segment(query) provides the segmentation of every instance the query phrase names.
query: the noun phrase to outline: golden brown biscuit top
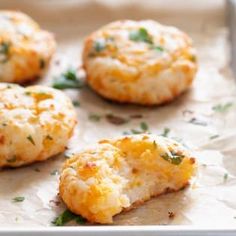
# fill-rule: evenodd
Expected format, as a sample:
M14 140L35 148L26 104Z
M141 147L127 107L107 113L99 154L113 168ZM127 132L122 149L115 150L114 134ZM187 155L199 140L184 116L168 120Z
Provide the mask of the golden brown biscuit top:
M120 21L109 24L103 27L94 33L87 39L85 49L85 55L91 58L107 57L116 59L130 66L138 67L153 66L159 64L161 68L176 60L180 57L184 57L188 60L195 62L195 52L192 48L192 41L187 35L174 27L164 26L152 20L139 21L135 22L135 21L126 20L124 21Z

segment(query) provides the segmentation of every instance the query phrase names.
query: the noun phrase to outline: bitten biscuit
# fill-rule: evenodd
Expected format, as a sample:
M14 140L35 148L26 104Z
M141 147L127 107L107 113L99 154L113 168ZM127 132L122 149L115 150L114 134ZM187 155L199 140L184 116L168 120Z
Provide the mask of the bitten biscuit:
M4 166L15 167L20 166L37 161L42 161L63 151L71 135L76 122L76 115L71 101L61 91L47 87L41 86L33 86L25 88L14 84L0 83L0 167L6 167Z
M187 35L176 28L162 25L152 20L138 21L124 20L111 23L103 27L86 38L83 53L83 63L87 76L87 80L89 84L96 92L104 97L118 102L127 103L132 103L146 105L156 105L165 103L172 100L189 88L193 80L197 70L195 51L192 45L192 41Z
M91 222L104 223L112 223L113 216L125 210L130 209L150 199L150 198L167 192L180 190L188 184L190 179L193 175L196 167L195 160L183 146L172 140L160 136L143 134L145 135L133 135L127 136L114 140L103 140L94 148L77 154L73 154L71 158L66 161L63 168L60 179L60 195L67 206L71 211L84 217Z
M20 12L14 11L7 11L1 10L0 13L0 82L7 82L22 83L34 80L42 75L45 70L46 69L55 50L56 44L54 39L51 33L42 30L37 23L33 21L30 17Z

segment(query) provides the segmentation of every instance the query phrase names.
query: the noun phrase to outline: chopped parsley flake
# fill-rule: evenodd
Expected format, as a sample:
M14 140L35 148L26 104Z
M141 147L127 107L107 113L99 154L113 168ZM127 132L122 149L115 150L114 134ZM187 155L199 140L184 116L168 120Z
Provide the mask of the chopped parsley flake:
M142 134L143 132L143 131L132 129L131 128L131 133L134 134ZM131 134L129 132L125 132L127 134Z
M111 114L107 114L106 117L106 118L108 122L116 125L120 125L124 124L128 122L128 119L126 119L122 117Z
M164 48L160 46L158 46L151 44L150 47L150 49L157 50L155 51L163 52L164 50Z
M59 77L54 79L53 84L52 86L57 89L62 89L60 90L67 89L75 89L82 88L84 85L80 79L77 75L75 70L73 69L69 69L64 73L62 73Z
M79 107L80 106L80 102L78 101L74 101L72 102L75 107Z
M148 131L149 128L146 122L141 122L140 124L140 128L144 131Z
M223 177L224 181L226 182L228 179L228 173L225 173Z
M27 91L26 90L25 95L30 96L31 94L31 92Z
M0 62L3 63L7 62L8 58L9 60L10 43L5 42L1 42L3 43L0 43Z
M15 202L23 202L25 199L25 197L21 196L20 196L13 198L12 201Z
M196 118L191 118L188 122L195 125L206 126L207 126L207 123L204 121L200 120Z
M54 170L49 174L51 175L55 176L53 175L58 175L59 173L59 171L58 170Z
M123 132L124 135L135 134L141 134L147 132L149 132L149 128L147 123L145 122L141 122L140 125L140 130L135 129L131 129L129 133L128 131Z
M144 28L142 27L137 30L134 30L130 32L129 37L130 40L138 42L145 42L151 44L153 43L152 38L149 34L147 30Z
M88 117L90 121L95 121L96 122L100 121L101 117L100 115L93 113L91 115L90 113Z
M216 112L223 113L229 110L233 105L233 103L231 102L230 102L223 104L219 104L212 107L212 110Z
M154 148L157 148L157 144L155 140L154 139L153 144Z
M161 155L162 158L167 161L171 163L171 164L178 165L181 163L184 157L184 155L176 153L175 153L171 151L170 154L167 154L167 153L163 155Z
M62 226L69 222L73 220L77 222L78 224L82 224L86 223L86 220L80 216L78 215L73 214L71 211L67 210L66 210L62 213L52 221L52 224L56 226Z
M30 135L26 138L34 145L35 145L35 143L31 135Z
M94 44L94 48L96 52L100 52L106 48L106 41L103 39L99 39L95 41Z
M168 137L170 130L170 129L166 127L165 129L164 127L164 130L162 134L161 135L161 136L166 137Z
M212 139L210 140L218 138L220 136L218 135L213 135L208 138L210 139Z
M192 62L196 62L197 60L196 56L194 55L193 54L190 58L190 59Z
M161 52L164 51L164 48L160 46L155 46L154 49Z

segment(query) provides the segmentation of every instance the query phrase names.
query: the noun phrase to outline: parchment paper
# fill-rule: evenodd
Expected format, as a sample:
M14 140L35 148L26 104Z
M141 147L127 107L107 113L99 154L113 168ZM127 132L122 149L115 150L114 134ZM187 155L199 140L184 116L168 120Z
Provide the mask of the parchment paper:
M166 126L170 129L169 137L176 138L193 150L200 166L197 175L190 187L177 193L169 194L153 199L137 209L119 215L114 218L114 224L127 225L166 224L212 226L216 225L236 227L236 126L236 85L228 66L228 59L229 46L227 40L227 29L224 25L224 8L223 1L219 0L197 1L152 1L148 0L142 1L53 1L21 1L1 0L0 9L19 9L29 14L45 28L55 33L58 44L58 49L51 66L45 78L36 83L50 85L53 78L69 67L79 67L83 37L104 24L117 19L140 19L151 18L167 24L176 25L191 35L198 50L200 68L193 86L189 91L174 102L165 106L149 108L111 103L98 96L88 88L84 88L78 91L72 90L65 91L73 101L78 100L81 105L77 108L78 118L78 126L68 146L72 152L83 149L102 138L115 137L132 128L138 128L141 121L146 121L152 133L161 134ZM51 220L65 209L57 195L59 175L55 174L55 170L59 170L65 157L59 156L47 161L16 169L8 169L0 171L0 227L40 227L51 226ZM132 115L140 114L144 117L140 119L132 119L126 124L118 126L110 123L103 117L99 122L94 122L88 119L89 113L95 113L104 116L110 113L128 118ZM223 113L214 111L212 107L219 104L225 104L233 101L233 106ZM24 202L13 203L12 199L18 196L25 196ZM169 218L168 212L174 212L175 218ZM198 125L188 122L194 118ZM216 134L219 138L211 139Z

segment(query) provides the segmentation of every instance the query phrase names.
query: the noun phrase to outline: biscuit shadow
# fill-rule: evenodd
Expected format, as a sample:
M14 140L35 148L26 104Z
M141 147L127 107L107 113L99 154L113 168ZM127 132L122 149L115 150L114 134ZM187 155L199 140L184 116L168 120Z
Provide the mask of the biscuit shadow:
M183 224L187 224L188 222L184 216L185 214L191 206L191 198L189 193L188 195L188 188L185 189L178 192L164 194L160 196L153 198L137 208L121 214L114 217L114 224L117 225L158 225Z
M151 106L131 104L127 103L121 103L104 98L100 95L94 91L88 86L87 86L79 91L78 100L80 101L82 109L89 112L94 111L100 112L106 111L110 111L122 115L131 114L137 114L148 115L153 113L154 111L157 115L159 111L166 113L167 117L169 116L173 117L177 112L184 110L188 106L187 102L191 96L191 90L185 92L173 100L167 103L159 105L151 105ZM168 108L175 108L171 110L171 114L168 114Z

